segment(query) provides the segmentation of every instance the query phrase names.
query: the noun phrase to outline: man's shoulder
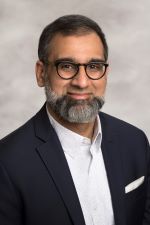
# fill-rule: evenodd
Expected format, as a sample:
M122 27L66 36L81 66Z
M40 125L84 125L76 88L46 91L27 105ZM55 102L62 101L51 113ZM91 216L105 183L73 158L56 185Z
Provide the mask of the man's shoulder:
M21 126L6 136L0 140L0 147L2 144L9 143L13 143L21 141L21 142L23 141L25 142L31 138L35 135L35 123L37 123L41 124L43 121L44 120L43 117L45 117L46 112L45 108L45 104L41 109L26 122Z
M144 130L142 130L135 125L132 124L121 119L116 117L103 112L100 112L100 118L101 122L103 125L104 126L109 126L110 129L117 132L121 133L134 134L140 134L145 135L143 131Z
M24 124L14 131L2 139L0 141L0 164L8 168L6 169L13 170L13 168L27 167L26 166L26 164L31 164L31 161L37 160L36 159L38 155L36 150L48 140L54 132L53 132L49 124L50 124L46 113L45 106L31 118Z
M6 136L1 139L0 142L0 153L2 149L6 149L11 146L12 149L13 147L18 145L18 146L22 145L22 146L26 144L30 141L31 137L33 137L33 117L30 119L24 124Z
M33 148L34 143L38 140L37 139L35 133L35 121L40 123L42 119L43 114L41 114L44 109L43 108L31 118L25 123L21 126L6 136L0 140L0 156L5 152L10 151L11 148L11 152L16 151L23 151L24 149L28 150L29 148Z

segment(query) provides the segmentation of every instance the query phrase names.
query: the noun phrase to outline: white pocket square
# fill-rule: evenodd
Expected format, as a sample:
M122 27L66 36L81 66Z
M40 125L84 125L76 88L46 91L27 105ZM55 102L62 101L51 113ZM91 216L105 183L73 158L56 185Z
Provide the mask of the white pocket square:
M131 192L132 191L137 188L144 182L144 178L146 177L143 176L139 178L129 184L125 187L125 193Z

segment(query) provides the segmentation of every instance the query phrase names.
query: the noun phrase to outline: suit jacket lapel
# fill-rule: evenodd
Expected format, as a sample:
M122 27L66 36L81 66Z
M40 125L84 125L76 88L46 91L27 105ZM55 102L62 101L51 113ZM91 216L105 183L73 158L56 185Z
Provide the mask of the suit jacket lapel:
M35 128L36 136L38 136L38 138L42 139L44 143L38 147L37 146L37 151L46 167L49 174L52 178L55 184L57 189L60 194L69 213L75 225L85 225L85 224L81 208L79 201L69 169L64 153L58 138L54 130L50 124L49 121L48 117L46 113L45 106L44 106L42 110L39 112L35 118Z
M126 224L125 219L125 208L124 203L125 203L124 199L125 195L125 189L123 178L122 163L121 156L121 152L119 148L119 135L114 129L110 120L109 122L107 117L107 120L105 114L101 113L100 112L100 117L102 129L102 151L104 159L107 174L109 183L112 200L113 207L115 220L115 225L124 225Z

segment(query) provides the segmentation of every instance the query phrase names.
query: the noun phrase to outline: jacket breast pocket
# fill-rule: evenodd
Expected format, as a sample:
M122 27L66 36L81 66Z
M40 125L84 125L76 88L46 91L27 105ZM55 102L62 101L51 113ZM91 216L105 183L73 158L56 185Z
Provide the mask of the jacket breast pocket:
M146 195L146 187L145 182L138 187L130 192L126 193L125 196L125 208L127 223L127 225L134 225L132 224L141 225L142 223L143 217L145 209Z
M125 197L127 201L133 200L137 201L141 199L142 197L142 199L146 197L146 187L145 182L140 185L140 186L133 190L125 194Z

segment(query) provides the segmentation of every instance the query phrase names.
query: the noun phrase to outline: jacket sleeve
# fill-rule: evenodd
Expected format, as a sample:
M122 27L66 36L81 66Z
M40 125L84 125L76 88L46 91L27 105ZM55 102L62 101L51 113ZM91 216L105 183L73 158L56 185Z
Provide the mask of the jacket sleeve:
M5 168L0 164L0 224L5 225L23 225L21 217L21 206L20 201L19 194L15 188Z
M147 195L145 209L144 217L142 225L150 225L150 146L146 137L147 152Z

